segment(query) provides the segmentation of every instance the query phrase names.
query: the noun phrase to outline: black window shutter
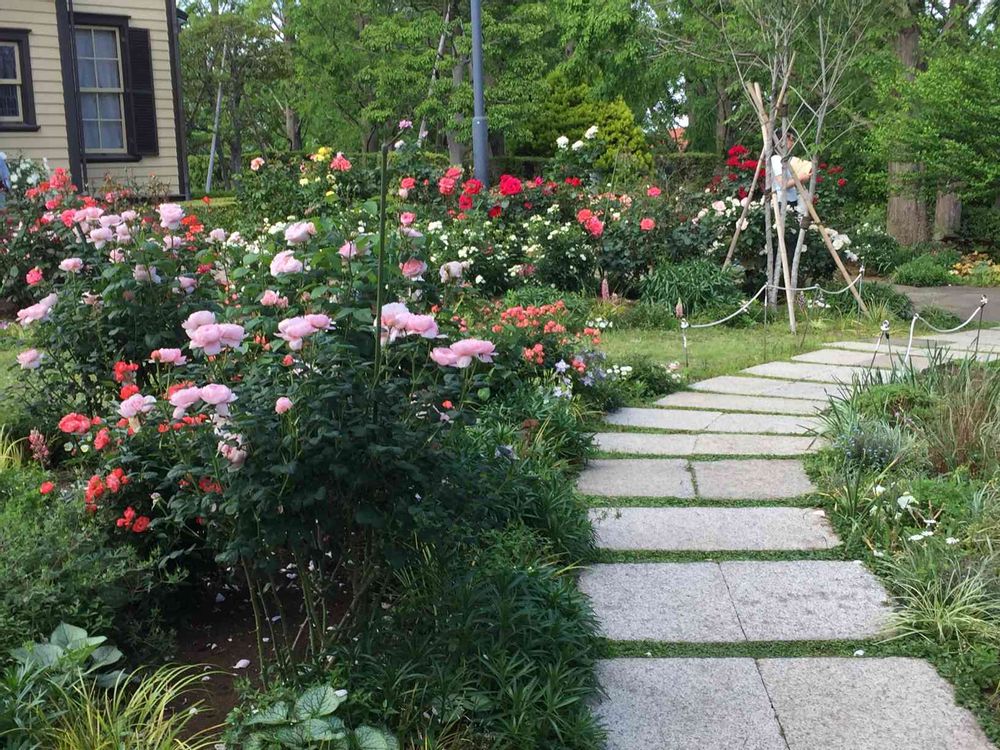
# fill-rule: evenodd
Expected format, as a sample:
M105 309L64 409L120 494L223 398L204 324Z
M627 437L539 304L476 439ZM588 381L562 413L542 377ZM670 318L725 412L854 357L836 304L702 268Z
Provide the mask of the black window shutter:
M140 155L158 155L157 125L153 85L153 70L151 54L149 31L145 29L128 28L128 42L130 74L130 94L133 117L133 129L132 138L136 153Z

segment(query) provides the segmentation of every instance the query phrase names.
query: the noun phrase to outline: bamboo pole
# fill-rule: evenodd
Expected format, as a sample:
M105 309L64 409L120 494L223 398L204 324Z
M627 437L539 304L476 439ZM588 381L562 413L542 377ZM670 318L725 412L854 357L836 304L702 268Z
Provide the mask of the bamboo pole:
M812 202L812 196L804 193L804 188L798 176L792 171L793 176L801 199L803 199L813 221L819 228L820 234L826 246L848 286L863 312L867 313L867 308L863 300L839 255L833 247L832 242L827 234L826 230L819 217Z
M723 269L727 268L730 264L740 235L742 230L742 225L749 211L750 204L754 197L756 190L757 182L761 172L761 166L762 162L766 157L766 144L757 161L757 164L748 193L746 197L746 203L743 205L741 214L737 222L734 234L731 240L726 257L723 264Z

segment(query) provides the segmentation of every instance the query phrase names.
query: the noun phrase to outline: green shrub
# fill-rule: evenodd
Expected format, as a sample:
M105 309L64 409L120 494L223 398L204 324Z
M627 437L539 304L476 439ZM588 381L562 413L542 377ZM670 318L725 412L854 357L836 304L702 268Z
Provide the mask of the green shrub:
M896 318L908 320L912 317L914 310L913 304L909 297L893 288L890 284L865 280L861 286L861 297L870 308L880 308L885 310ZM826 299L827 303L834 309L844 314L856 314L858 309L856 299L848 292L843 294L829 295ZM835 286L834 291L842 289L847 285L839 281Z
M158 576L153 563L141 559L131 548L114 545L104 529L92 523L78 497L64 498L55 493L43 496L38 492L43 476L28 471L8 470L0 473L0 579L4 582L0 595L0 654L51 631L64 619L79 623L92 631L115 632L115 627L124 625L120 617L132 608L144 609L149 603L148 595L157 584Z
M852 238L852 248L863 262L869 272L875 272L879 274L889 274L899 265L915 257L910 249L902 247L893 237L884 231L866 224L857 229Z
M947 267L937 255L925 254L917 257L899 266L895 271L892 278L896 283L913 286L940 286L950 284L952 279Z
M690 316L710 307L728 306L730 312L741 304L740 273L736 268L724 269L710 261L697 259L675 264L662 262L645 279L642 286L642 302L663 305L673 308L681 301L686 315Z
M934 305L930 305L921 309L919 312L922 318L931 325L940 328L951 328L956 327L962 322L960 318L952 312L943 308Z

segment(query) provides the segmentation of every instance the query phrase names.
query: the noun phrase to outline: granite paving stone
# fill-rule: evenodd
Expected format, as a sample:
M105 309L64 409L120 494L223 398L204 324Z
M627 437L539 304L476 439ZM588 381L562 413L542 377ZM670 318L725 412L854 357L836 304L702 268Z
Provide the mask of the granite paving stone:
M725 459L710 461L691 461L698 497L708 499L781 499L798 497L816 490L806 474L801 460L789 459Z
M596 508L590 510L590 519L596 529L598 547L615 550L688 550L707 551L730 550L807 550L828 549L837 545L839 541L822 510L813 508L777 507L722 508L708 507L656 508L627 507L623 508Z
M690 499L695 497L693 484L687 461L683 459L596 459L589 462L577 481L577 489L584 494L607 496L627 496L664 497Z
M851 367L835 365L826 365L797 362L772 362L747 368L741 372L748 374L797 381L819 382L850 385L856 377L863 375L869 369L865 367ZM882 369L887 374L892 371L886 371Z
M799 560L783 561L722 562L721 568L747 638L752 641L822 640L831 639L860 639L879 636L885 630L889 615L888 596L878 579L858 561Z
M759 433L790 434L808 434L819 426L819 420L803 416L727 413L701 410L659 408L622 408L606 415L605 422L621 426L688 432Z
M758 666L790 750L995 750L969 711L956 705L952 687L925 660L902 657L875 658L761 658Z
M792 357L792 361L819 364L825 364L866 367L872 364L873 352L854 351L830 348L798 355ZM874 357L874 365L877 368L889 369L902 367L905 360L905 347L893 351L892 355L881 353ZM928 358L918 350L913 350L910 359L915 368L922 369L928 365Z
M744 640L743 632L719 566L713 562L688 563L621 563L592 565L579 576L579 587L591 600L603 636L615 640L646 640L696 642L731 642Z
M608 732L607 750L788 750L754 661L747 658L619 658L599 661L595 671L606 696L593 708Z
M697 391L702 391L734 395L764 396L794 399L813 399L826 401L831 397L837 397L843 393L843 386L836 384L829 384L798 382L790 382L768 378L758 378L746 376L719 376L692 384L691 388Z
M596 433L595 444L599 450L611 453L658 456L801 456L819 447L820 439L808 436L719 433L645 433L622 432L618 433Z
M694 408L754 413L812 415L825 409L829 405L827 399L800 399L734 395L689 391L680 391L662 398L655 403L659 407Z

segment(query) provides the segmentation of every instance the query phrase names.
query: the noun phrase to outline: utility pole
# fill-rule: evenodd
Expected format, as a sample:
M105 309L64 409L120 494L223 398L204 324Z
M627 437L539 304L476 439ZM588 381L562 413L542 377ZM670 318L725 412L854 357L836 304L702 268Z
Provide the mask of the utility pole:
M485 185L489 185L488 138L488 128L485 110L483 68L481 0L471 0L472 52L472 72L474 96L474 114L472 122L472 133L474 168L474 176Z

